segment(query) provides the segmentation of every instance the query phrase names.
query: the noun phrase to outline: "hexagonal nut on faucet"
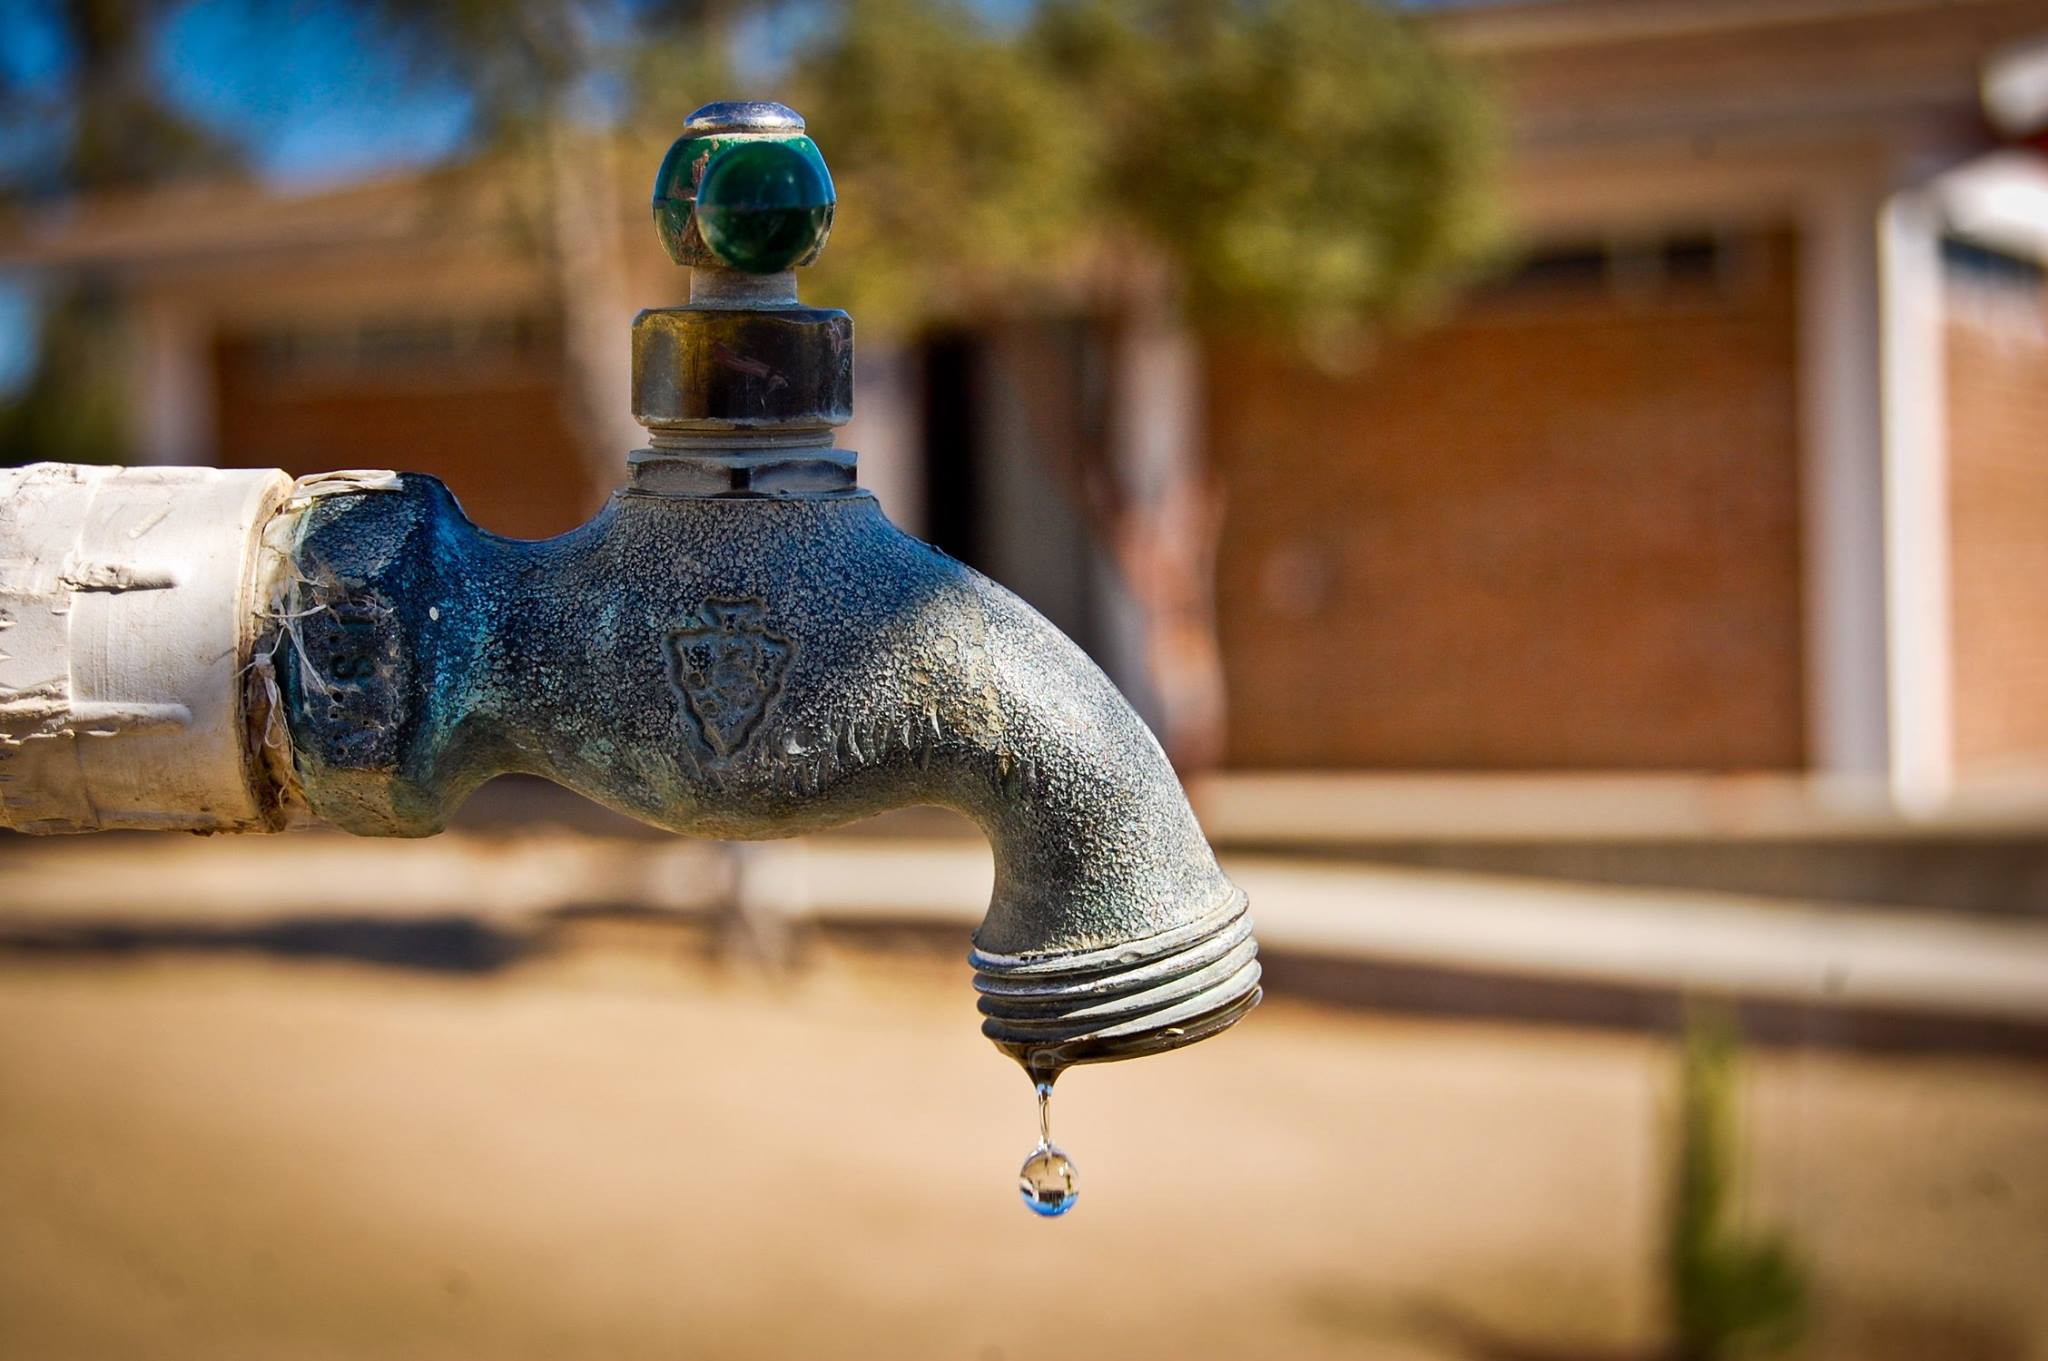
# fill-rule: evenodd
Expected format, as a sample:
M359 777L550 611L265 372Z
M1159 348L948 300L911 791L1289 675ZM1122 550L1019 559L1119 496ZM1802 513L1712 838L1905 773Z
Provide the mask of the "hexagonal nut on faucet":
M751 274L773 274L814 262L824 247L833 219L837 196L820 151L806 134L803 118L785 106L771 102L729 101L705 105L686 118L684 131L665 154L653 190L653 216L664 247L674 263L694 268L723 268Z

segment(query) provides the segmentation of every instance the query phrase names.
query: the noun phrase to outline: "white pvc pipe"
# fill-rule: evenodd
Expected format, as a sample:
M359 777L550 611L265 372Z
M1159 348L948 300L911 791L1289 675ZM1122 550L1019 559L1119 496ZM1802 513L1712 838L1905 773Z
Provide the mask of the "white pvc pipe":
M244 696L252 650L261 628L258 582L263 525L284 505L293 483L282 471L38 464L0 471L0 826L31 832L72 832L122 828L246 831L273 829L278 814L267 799Z

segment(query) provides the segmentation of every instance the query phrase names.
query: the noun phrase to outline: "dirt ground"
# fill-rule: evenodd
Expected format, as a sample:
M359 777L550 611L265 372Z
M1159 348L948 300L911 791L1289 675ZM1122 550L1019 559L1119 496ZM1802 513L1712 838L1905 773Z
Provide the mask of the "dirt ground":
M1405 1019L1274 1002L1229 1036L1173 1056L1070 1073L1055 1100L1055 1129L1083 1172L1080 1206L1063 1221L1037 1221L1017 1204L1013 1173L1035 1135L1030 1088L977 1034L964 963L840 950L779 981L625 933L481 977L215 955L0 965L0 1355L22 1361L117 1358L892 1358L1472 1357L1527 1361L1647 1356L1659 1338L1660 1134L1672 1084L1670 1046L1647 1036ZM2048 1070L2016 1061L1756 1053L1748 1070L1749 1218L1789 1229L1817 1277L1816 1357L1989 1361L2048 1356Z

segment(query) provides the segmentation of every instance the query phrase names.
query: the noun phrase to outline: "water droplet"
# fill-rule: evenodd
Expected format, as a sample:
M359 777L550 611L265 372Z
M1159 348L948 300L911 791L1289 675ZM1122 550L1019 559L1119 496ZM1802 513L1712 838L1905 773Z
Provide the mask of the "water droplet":
M1078 1197L1076 1167L1063 1151L1051 1141L1049 1106L1052 1087L1048 1081L1035 1084L1039 1107L1039 1141L1019 1171L1019 1191L1024 1204L1036 1214L1048 1218L1062 1215L1072 1208Z
M1019 1180L1020 1195L1025 1205L1035 1213L1045 1217L1058 1217L1071 1209L1078 1199L1077 1170L1069 1158L1056 1146L1040 1145L1020 1168Z

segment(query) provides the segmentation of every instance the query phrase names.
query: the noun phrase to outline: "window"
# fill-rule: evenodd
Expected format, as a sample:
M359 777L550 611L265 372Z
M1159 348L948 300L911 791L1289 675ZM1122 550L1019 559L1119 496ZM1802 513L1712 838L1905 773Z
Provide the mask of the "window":
M1751 240L1711 229L1545 243L1535 247L1506 273L1481 290L1482 297L1534 301L1574 294L1652 303L1727 290L1742 277L1751 257Z
M248 336L248 346L265 376L275 381L327 382L425 378L444 380L451 375L551 359L559 344L554 323L533 314L510 313L466 317L388 316L324 325L267 330Z
M1941 251L1946 287L1946 305L1951 316L2004 336L2032 340L2048 339L2048 266L2035 259L1952 234L1942 238Z

